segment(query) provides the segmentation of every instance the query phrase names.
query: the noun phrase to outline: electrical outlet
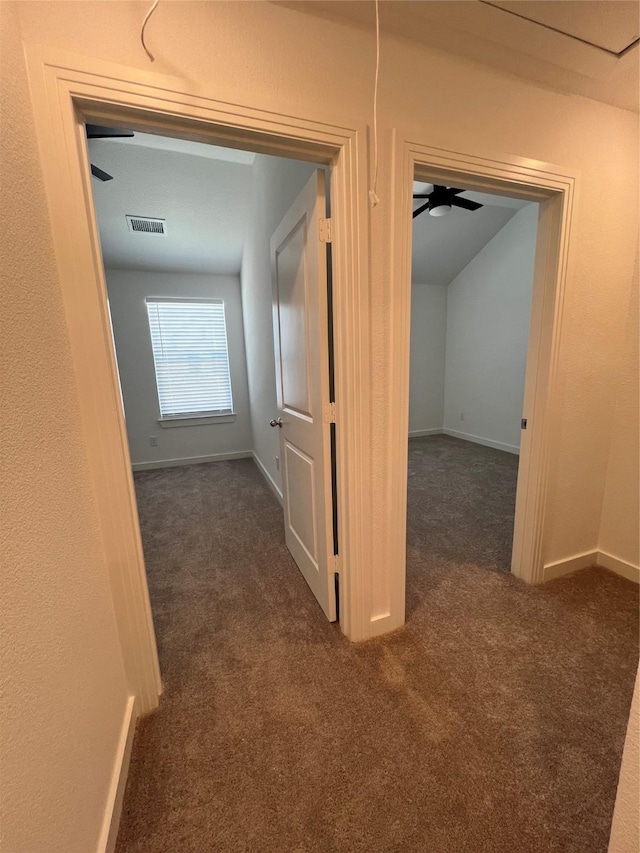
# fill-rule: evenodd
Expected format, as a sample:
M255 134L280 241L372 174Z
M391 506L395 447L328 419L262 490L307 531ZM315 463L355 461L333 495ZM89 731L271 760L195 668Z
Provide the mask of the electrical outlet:
M275 457L276 467L279 472L280 468L280 460L279 456L277 456Z
M150 436L149 441L150 439L150 446L154 447L158 446L158 437L156 436Z

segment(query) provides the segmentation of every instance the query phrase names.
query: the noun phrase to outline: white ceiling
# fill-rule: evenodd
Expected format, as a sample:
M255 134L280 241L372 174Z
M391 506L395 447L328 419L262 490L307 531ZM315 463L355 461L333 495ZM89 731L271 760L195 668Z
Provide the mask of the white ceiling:
M240 268L250 205L253 154L187 141L137 134L131 139L89 140L90 161L113 176L113 180L104 183L93 178L92 186L105 266L116 268L225 274L237 274ZM455 208L446 217L436 218L424 213L413 222L413 282L447 285L526 202L512 198L467 191L463 196L485 205L475 213ZM126 220L126 215L165 219L167 235L130 232ZM426 184L414 183L414 192L423 192Z
M215 145L189 141L184 139L137 132L134 136L126 139L127 144L180 153L222 161L239 163L249 165L253 163L256 155L252 152L240 149L223 148Z
M426 211L413 220L412 269L412 282L417 284L448 285L467 265L473 258L527 202L516 199L477 192L466 191L461 196L481 203L484 207L473 212L454 207L451 212L442 217L432 217ZM414 182L414 192L419 193L424 191L425 184ZM421 202L414 201L414 210Z
M638 24L640 0L460 0L420 2L413 0L381 0L380 5L380 26L383 31L514 74L552 89L581 95L634 111L639 109L639 65ZM373 3L341 0L278 0L279 4L306 13L354 23L374 33L375 21Z
M88 145L91 162L114 177L107 182L91 180L105 266L118 268L234 274L239 272L249 210L253 154L186 141L138 134L131 139L89 140ZM129 232L125 216L128 215L166 219L167 235Z

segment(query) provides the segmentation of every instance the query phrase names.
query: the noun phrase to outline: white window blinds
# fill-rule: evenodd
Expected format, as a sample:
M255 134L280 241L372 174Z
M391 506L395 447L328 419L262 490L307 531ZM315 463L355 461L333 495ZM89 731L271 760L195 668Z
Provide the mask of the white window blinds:
M223 300L147 299L147 305L161 418L178 418L231 412L233 408L224 307Z

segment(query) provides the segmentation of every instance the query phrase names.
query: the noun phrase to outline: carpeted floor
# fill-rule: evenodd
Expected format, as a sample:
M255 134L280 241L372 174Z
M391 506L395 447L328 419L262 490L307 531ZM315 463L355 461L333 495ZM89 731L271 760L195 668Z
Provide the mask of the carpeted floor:
M527 588L507 573L509 537L494 526L486 501L511 518L515 477L513 457L451 440L412 441L409 515L408 624L393 635L355 646L327 623L284 547L280 508L250 460L160 470L135 475L142 529L165 691L158 711L138 724L117 849L118 853L414 853L605 853L638 654L638 587L597 567L537 588ZM466 483L455 454L474 456ZM445 525L434 529L429 502Z
M420 583L426 570L436 569L445 562L474 565L478 567L509 572L510 568L518 465L518 456L443 435L411 439L409 443L408 487L408 557L411 567L415 560L416 580Z

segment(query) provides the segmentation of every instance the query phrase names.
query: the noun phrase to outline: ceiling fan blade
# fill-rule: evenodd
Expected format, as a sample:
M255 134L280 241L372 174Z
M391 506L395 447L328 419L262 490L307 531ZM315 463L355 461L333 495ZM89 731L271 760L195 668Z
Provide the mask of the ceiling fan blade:
M415 210L413 212L413 217L414 219L423 212L429 208L431 202L427 202L419 207Z
M467 190L462 189L450 188L446 191L454 195L457 195L466 191Z
M104 182L114 179L112 178L114 177L97 167L91 164L91 172L92 176Z
M467 199L461 198L452 198L451 203L453 205L467 210L474 211L484 206L481 204Z
M413 194L413 199L425 199L430 198L432 194L428 194Z
M95 125L86 123L85 127L87 139L120 138L127 138L135 136L133 131L116 128Z

